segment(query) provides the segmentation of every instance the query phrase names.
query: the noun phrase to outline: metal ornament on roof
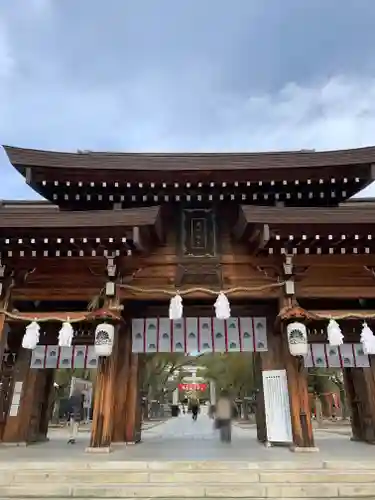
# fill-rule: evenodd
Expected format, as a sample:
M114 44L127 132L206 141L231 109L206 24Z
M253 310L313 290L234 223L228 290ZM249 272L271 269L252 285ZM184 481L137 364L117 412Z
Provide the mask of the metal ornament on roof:
M304 323L298 322L292 322L287 325L287 332L288 342L290 353L294 356L306 356L308 353L308 344L307 329Z

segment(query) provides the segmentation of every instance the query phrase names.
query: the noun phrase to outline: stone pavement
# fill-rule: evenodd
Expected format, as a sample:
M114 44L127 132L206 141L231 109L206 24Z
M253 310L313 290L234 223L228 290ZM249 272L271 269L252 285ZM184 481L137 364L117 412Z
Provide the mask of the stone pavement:
M306 455L291 453L288 448L279 447L267 448L256 441L256 426L244 428L234 425L233 430L233 438L231 444L220 443L217 431L213 429L213 422L205 415L200 415L197 422L193 422L190 415L182 415L143 431L143 442L137 445L115 445L113 453L107 454L88 454L84 452L89 442L89 434L85 432L80 433L76 445L67 445L67 431L63 429L51 429L49 434L50 442L27 447L0 447L0 462L11 460L29 461L38 460L42 461L49 460L69 461L74 460L107 461L193 461L198 460L209 461L287 461L358 460L375 460L375 447L361 443L354 443L345 435L315 430L316 445L320 448L320 452Z

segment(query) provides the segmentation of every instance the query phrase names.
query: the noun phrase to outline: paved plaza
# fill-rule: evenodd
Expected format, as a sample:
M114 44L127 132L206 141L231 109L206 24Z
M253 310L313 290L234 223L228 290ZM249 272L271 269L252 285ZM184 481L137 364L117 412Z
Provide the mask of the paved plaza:
M255 425L244 428L234 425L232 444L221 443L217 432L213 427L213 422L205 415L200 415L197 422L193 422L190 415L183 415L149 427L143 433L143 442L136 445L115 445L112 453L106 454L86 453L85 450L89 443L89 432L80 432L76 445L67 445L67 429L50 429L48 442L27 447L0 447L0 461L8 461L10 457L17 460L83 460L106 461L110 460L149 461L192 461L196 460L235 461L264 461L293 460L297 461L346 460L375 460L375 446L351 442L348 436L336 432L315 430L316 444L320 448L320 453L305 454L291 453L288 448L278 447L268 448L257 442Z

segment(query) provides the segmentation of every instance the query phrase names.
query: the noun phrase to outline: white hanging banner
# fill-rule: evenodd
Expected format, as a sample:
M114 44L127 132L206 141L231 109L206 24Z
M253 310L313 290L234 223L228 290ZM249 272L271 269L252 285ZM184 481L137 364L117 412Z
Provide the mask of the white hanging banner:
M173 341L171 333L171 325L172 321L168 318L159 318L159 352L163 352L168 353L173 352L173 344L172 346Z
M159 352L159 318L147 318L146 321L145 334L146 332L146 341L145 343L147 351L151 353Z
M145 346L145 341L146 333L145 329L146 325L146 320L142 318L137 318L132 320L132 353L141 353L146 351Z
M213 331L214 351L217 352L228 352L228 342L227 325L227 321L222 319L214 318L213 317L211 326Z
M76 369L81 369L86 368L88 346L74 346L73 353L73 368Z
M93 369L97 368L98 364L98 358L95 350L95 346L91 345L89 346L87 346L87 355L86 359L85 368L93 368Z
M254 351L263 352L268 350L267 343L267 325L265 317L253 317L254 326L255 346Z
M46 350L46 346L41 346L39 345L32 351L30 367L36 369L41 369L45 367Z
M307 368L366 368L370 366L369 357L364 352L362 344L345 343L339 346L332 346L328 343L324 344L319 344L309 344L309 351L308 355L304 357L304 363Z
M325 352L327 357L328 363L328 367L333 368L343 368L343 362L341 353L340 348L339 346L333 346L329 344L325 344Z
M228 352L238 352L243 350L242 341L240 335L239 322L239 318L229 318L226 322L227 326L228 344Z
M182 353L186 352L186 334L185 330L186 320L185 318L179 320L175 320L172 322L173 334L173 352Z
M60 347L59 357L58 368L62 369L63 368L73 368L73 348L71 347Z
M198 325L200 336L200 353L209 352L215 352L214 345L212 337L212 330L211 321L214 319L210 317L198 317Z
M32 353L30 367L33 369L56 369L86 368L96 368L98 361L93 344L89 346L85 345L81 346L63 347L56 345L49 345L47 346L38 346Z
M254 328L254 322L253 318L247 317L239 317L239 326L241 339L242 349L244 351L254 351L256 345L255 340L253 328Z
M44 367L47 368L51 369L55 369L58 367L59 351L58 346L46 346L46 355Z
M220 319L213 317L187 317L177 320L171 320L167 318L147 318L143 319L137 318L132 320L132 352L136 353L175 352L196 352L200 353L209 352L237 352L241 351L254 352L267 351L267 326L265 317L235 317L227 319Z
M186 336L187 352L199 352L200 350L199 340L198 323L198 318L190 317L191 318L186 318L185 323Z

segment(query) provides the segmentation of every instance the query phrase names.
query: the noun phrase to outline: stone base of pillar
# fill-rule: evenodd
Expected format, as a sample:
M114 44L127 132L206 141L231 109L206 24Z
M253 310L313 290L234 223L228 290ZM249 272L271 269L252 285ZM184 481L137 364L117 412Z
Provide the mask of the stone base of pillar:
M289 448L291 452L298 453L315 453L320 451L318 447L300 447L292 445L290 448Z
M107 454L112 452L113 450L110 448L112 447L87 447L85 450L86 453L97 454Z
M355 442L361 442L365 444L374 445L375 445L375 441L371 440L364 440L357 437L351 436L350 439L350 441Z
M25 442L2 442L0 445L1 448L6 448L23 447L27 447L31 444L26 442ZM30 443L32 444L34 443Z

